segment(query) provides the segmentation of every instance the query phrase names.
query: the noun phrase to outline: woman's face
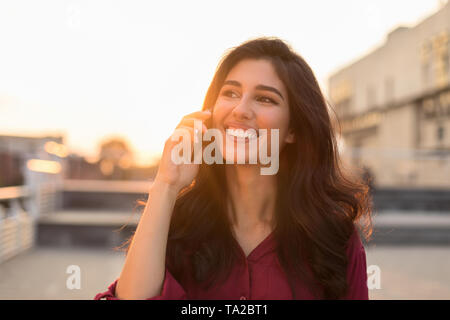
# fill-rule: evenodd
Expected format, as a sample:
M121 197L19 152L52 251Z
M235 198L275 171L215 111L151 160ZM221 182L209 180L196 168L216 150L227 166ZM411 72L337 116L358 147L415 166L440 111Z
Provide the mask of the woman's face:
M213 110L212 119L213 127L219 129L223 135L222 153L224 160L236 163L238 141L245 141L245 160L248 164L249 154L249 143L250 139L260 140L264 136L259 134L261 129L267 129L267 153L271 154L271 139L272 129L278 129L279 137L278 144L280 153L286 143L294 143L294 133L289 127L289 102L285 86L278 77L272 65L268 60L260 59L245 59L236 64L228 74L220 91ZM242 137L234 129L253 129L258 133L256 137L252 135ZM227 159L230 155L224 152L225 148L234 148L234 159Z

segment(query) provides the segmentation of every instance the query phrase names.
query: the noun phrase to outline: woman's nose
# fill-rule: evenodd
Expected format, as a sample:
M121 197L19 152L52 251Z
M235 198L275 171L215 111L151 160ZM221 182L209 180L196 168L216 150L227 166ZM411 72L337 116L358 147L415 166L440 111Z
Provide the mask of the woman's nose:
M252 119L253 115L253 111L249 101L246 99L241 99L237 105L233 108L232 114L235 118L240 119L248 119L246 120Z

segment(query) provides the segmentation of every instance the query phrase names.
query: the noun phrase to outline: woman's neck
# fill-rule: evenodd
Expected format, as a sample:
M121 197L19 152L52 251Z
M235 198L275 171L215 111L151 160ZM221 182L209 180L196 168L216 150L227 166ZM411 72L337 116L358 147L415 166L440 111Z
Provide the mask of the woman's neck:
M273 229L274 224L277 181L275 175L260 175L260 167L252 165L236 165L232 166L226 166L226 176L231 204L233 205L235 214L229 212L233 228L243 232L247 232L268 228Z

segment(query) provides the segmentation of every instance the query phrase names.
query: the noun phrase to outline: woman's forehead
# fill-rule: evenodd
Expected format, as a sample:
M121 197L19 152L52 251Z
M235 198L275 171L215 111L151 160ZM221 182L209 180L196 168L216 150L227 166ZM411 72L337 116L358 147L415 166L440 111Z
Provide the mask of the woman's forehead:
M275 69L270 61L263 59L245 59L236 64L230 71L227 76L225 80L231 80L238 81L243 86L255 86L261 84L278 88L284 90L284 85L278 76Z

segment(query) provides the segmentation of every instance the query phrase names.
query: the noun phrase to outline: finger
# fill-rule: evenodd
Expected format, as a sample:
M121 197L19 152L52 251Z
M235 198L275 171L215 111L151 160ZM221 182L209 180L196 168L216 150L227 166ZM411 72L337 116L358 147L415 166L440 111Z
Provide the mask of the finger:
M203 111L198 111L187 115L183 117L183 119L190 118L196 118L202 120L208 119L211 115L212 114L211 111L207 110Z
M187 118L182 120L177 127L178 128L182 126L190 127L194 128L195 126L195 121L200 121L199 119ZM205 133L207 129L207 126L202 122L202 133Z
M177 126L177 128L183 126L189 127L193 127L194 125L194 121L197 120L195 121L200 121L199 119L187 118L183 118Z
M202 135L199 136L196 128L194 128L190 126L181 125L180 127L177 127L177 129L184 129L188 130L190 135L191 141L191 149L193 148L194 144L200 142L202 139ZM207 128L204 124L202 127L202 133L205 133L207 129Z
M194 160L194 145L197 141L198 143L198 136L196 132L194 131L198 130L193 128L193 127L181 125L175 130L187 130L189 134L190 138L190 151L189 149L190 154L189 159L190 157L191 164ZM180 135L183 137L184 137L184 135ZM178 140L179 143L179 140L181 137Z
M196 143L197 143L202 140L202 135L200 134L199 136L199 133L197 129L190 126L185 126L183 125L176 129L185 129L189 131L191 142L191 146L195 145L193 144ZM202 129L202 133L205 132L206 132L206 127L205 125Z
M181 125L179 126L175 129L175 131L180 130L187 130L191 136L192 138L194 133L194 129L192 126L182 125Z

